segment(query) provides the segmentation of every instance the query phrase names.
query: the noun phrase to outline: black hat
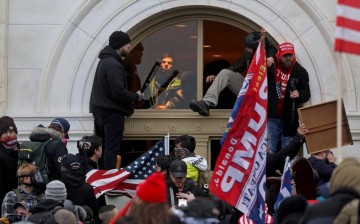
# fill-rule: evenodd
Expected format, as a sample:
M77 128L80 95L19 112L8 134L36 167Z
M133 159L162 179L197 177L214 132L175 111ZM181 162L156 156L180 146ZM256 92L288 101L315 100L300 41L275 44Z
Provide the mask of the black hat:
M116 31L112 33L109 38L109 45L112 49L116 50L120 48L129 43L130 43L130 39L129 35L121 31Z
M12 130L16 133L18 133L17 130L17 128L15 124L13 119L12 118L7 116L4 116L0 118L0 135L6 131L8 130Z
M171 163L170 168L169 170L172 176L176 178L181 177L186 177L187 171L187 166L185 162L181 160L176 160Z
M73 154L68 154L64 156L61 161L61 166L69 170L78 170L80 169L82 165L81 166L81 161L79 157Z
M249 33L245 38L245 43L246 47L253 49L254 53L255 52L259 43L257 42L259 41L261 37L261 33L256 31L255 32Z

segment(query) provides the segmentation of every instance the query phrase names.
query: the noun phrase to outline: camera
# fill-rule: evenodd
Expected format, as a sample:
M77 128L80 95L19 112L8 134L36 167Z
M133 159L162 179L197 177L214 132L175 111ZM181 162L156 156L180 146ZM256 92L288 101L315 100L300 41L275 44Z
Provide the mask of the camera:
M178 206L181 207L186 207L187 205L187 199L180 199L182 198L178 199Z
M77 148L80 150L86 151L91 149L92 145L92 143L88 141L80 140L78 141L77 142Z

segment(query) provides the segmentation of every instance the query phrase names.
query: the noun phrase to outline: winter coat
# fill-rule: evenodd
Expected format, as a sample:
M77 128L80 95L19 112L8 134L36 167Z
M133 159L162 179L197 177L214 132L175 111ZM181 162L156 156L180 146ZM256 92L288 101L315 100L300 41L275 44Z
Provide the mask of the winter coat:
M273 118L281 118L283 127L282 126L283 136L293 136L297 134L297 129L299 126L297 108L302 104L308 101L311 96L309 84L309 79L308 72L300 64L296 62L291 72L284 96L283 109L283 113L282 117L278 117L277 105L278 97L276 87L276 78L274 72L274 64L268 70L268 117ZM294 102L290 99L290 93L291 89L290 80L292 79L297 79L298 83L296 87L299 93L299 97L295 101L295 108L294 113L291 112L292 102Z
M60 179L61 175L61 163L62 157L68 153L66 145L62 142L61 137L61 133L55 130L50 128L37 127L32 130L30 137L30 140L34 142L44 142L51 139L45 146L45 153L47 161L47 165L49 173L48 175L50 181Z
M99 221L99 218L98 213L99 213L97 201L95 196L94 191L92 186L85 182L85 175L82 173L77 171L69 170L65 169L67 168L63 168L62 171L61 181L65 184L67 191L67 199L71 200L75 205L79 205L80 206L85 205L89 206L92 210L94 215L94 220Z
M307 207L305 212L302 218L299 223L303 224L324 224L333 223L333 222L340 212L345 205L350 202L354 199L359 199L360 197L359 193L352 189L343 187L337 190L332 194L330 196L327 200Z
M18 184L18 180L16 176L18 161L18 152L10 149L6 149L3 145L4 144L0 144L0 202L2 202L4 197L7 192L12 191L12 190L17 188Z
M100 108L104 110L116 111L121 114L125 116L129 116L133 114L134 110L132 102L136 102L139 98L138 94L128 90L127 75L123 61L120 55L114 50L111 47L107 46L103 49L102 49L99 55L100 60L97 67L92 88L90 100L90 112L96 111L96 108Z

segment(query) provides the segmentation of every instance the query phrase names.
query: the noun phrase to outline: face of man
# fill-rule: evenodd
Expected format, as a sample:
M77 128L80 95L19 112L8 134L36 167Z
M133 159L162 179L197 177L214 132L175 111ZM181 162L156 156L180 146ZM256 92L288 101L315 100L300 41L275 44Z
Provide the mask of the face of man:
M293 54L284 54L284 55L280 57L280 62L282 67L287 70L291 69L292 65L293 67L295 55Z
M175 145L174 152L177 159L181 159L185 157L188 151L188 150L182 147L180 143L179 143Z
M17 135L15 131L11 130L6 130L8 131L3 132L0 137L0 139L4 142L6 142L10 140L16 139Z
M165 57L162 59L161 66L162 70L165 71L170 71L172 69L173 65L173 58L169 57Z
M170 177L173 184L178 188L183 188L183 187L185 183L186 177L174 177L171 173L170 171Z
M130 47L131 47L130 43L127 44L120 48L120 53L119 51L120 55L120 56L125 57L128 55Z

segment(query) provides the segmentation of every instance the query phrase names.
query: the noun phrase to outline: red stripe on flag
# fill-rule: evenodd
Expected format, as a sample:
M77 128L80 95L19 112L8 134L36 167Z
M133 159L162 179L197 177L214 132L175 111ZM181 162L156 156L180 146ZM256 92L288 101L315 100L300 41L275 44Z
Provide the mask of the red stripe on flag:
M360 44L359 44L352 42L347 41L342 39L336 39L335 42L335 51L341 51L350 53L355 54L360 54Z
M357 8L360 8L360 1L358 0L339 0L338 3L340 5L344 5Z
M337 25L338 27L342 27L354 30L355 31L360 31L360 22L354 20L348 19L340 16L338 17L337 18Z

